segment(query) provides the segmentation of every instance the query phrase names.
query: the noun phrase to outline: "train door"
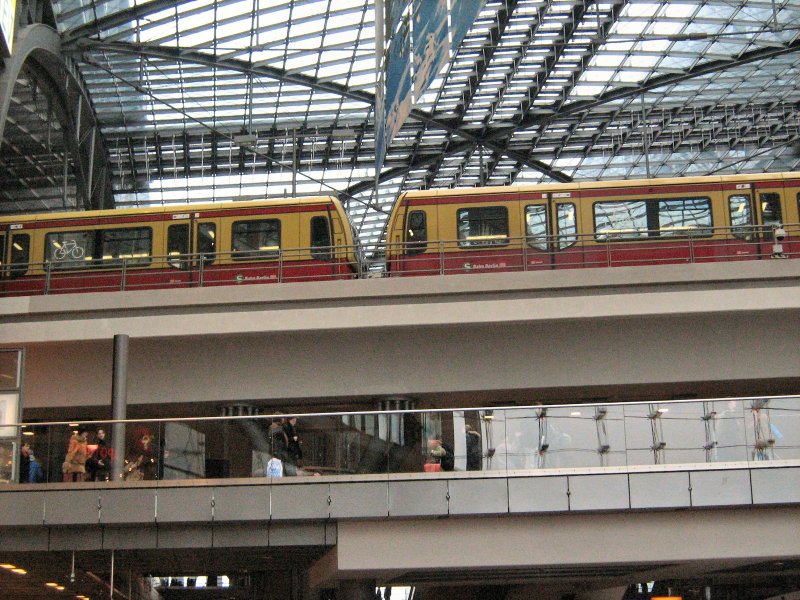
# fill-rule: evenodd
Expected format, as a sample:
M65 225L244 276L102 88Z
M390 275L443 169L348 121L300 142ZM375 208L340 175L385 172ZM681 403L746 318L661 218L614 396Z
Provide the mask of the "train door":
M756 223L760 225L758 238L759 248L759 256L768 257L772 255L772 246L774 242L773 230L784 223L783 197L784 193L783 187L771 183L766 185L757 185L754 193L756 200L755 205Z
M218 220L214 219L198 217L192 218L192 234L191 238L192 250L192 262L190 274L190 280L192 284L197 286L212 285L216 283L225 282L225 271L223 267L218 242L220 233Z
M757 234L755 228L756 220L752 193L750 184L737 184L737 189L726 191L724 205L727 211L730 224L730 239L722 246L715 244L718 253L722 254L726 260L734 260L740 257L745 260L759 252Z
M191 235L192 224L188 213L172 214L172 222L167 225L166 232L166 269L169 274L169 285L188 285L192 279L193 261L189 258L192 251Z
M434 205L434 210L427 210L421 207L413 207L409 206L404 215L402 238L402 247L400 259L400 271L413 273L434 272L440 272L440 261L445 259L439 255L441 248L429 247L432 231L435 231L436 223L436 210L439 205Z
M28 286L13 284L13 280L20 278L27 274L29 269L31 241L30 233L19 231L21 225L12 225L4 232L0 232L0 280L2 280L2 291L7 292L12 291L27 292L31 291Z
M523 212L522 221L524 228L524 249L525 261L524 270L536 270L552 268L554 257L552 251L552 220L549 215L550 198L548 194L537 194L535 198L521 200L520 205Z
M585 266L584 251L583 244L578 244L578 223L579 215L576 203L570 192L560 194L553 194L550 201L552 230L554 234L552 238L552 251L554 268L576 268Z

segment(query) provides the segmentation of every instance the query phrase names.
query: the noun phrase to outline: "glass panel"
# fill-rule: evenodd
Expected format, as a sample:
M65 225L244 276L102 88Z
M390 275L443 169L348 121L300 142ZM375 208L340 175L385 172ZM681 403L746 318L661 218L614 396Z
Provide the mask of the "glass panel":
M167 239L167 253L170 258L168 263L175 268L188 268L189 264L188 261L182 261L171 257L186 255L190 253L189 242L189 224L176 224L168 226Z
M643 201L630 201L628 202L598 202L594 204L594 223L596 239L600 241L622 239L638 239L648 236L647 203Z
M124 258L125 264L131 266L149 265L151 261L152 245L152 229L148 227L141 228L109 229L102 231L101 237L102 241L101 250L102 266L121 266Z
M410 255L423 253L427 246L427 220L425 211L412 211L408 216L408 221L406 235L406 253Z
M782 224L782 212L779 193L761 193L760 197L762 213L762 223L766 226L776 226Z
M330 228L328 218L319 216L311 218L310 227L311 253L313 257L319 260L330 260L332 256Z
M19 372L20 350L0 350L0 390L15 390L20 388L21 383L19 380L20 374Z
M13 467L13 460L15 452L16 444L14 441L8 440L0 441L0 483L12 483Z
M234 260L245 260L253 258L277 258L280 252L281 232L281 224L279 219L270 219L268 220L259 220L235 222L232 227L232 248Z
M5 253L4 255L5 247L5 235L4 233L0 233L0 266L3 266L2 265L5 260Z
M769 400L766 411L769 415L769 426L773 447L774 458L783 460L800 458L800 445L798 441L800 437L800 410L796 399L783 398Z
M508 235L508 213L506 207L498 206L496 207L483 207L458 209L457 216L459 247L479 247L509 244Z
M210 264L214 262L216 255L216 224L207 222L198 224L197 229L197 251L201 256L205 263Z
M732 195L729 199L729 210L733 236L736 238L748 240L752 239L752 230L753 220L751 203L749 195Z
M18 428L9 426L19 422L19 392L13 391L9 391L0 393L0 437L5 437L7 438L16 437Z
M11 260L10 277L19 277L25 275L28 269L28 265L30 258L30 236L27 234L16 234L12 237L11 248ZM2 247L2 241L0 241L0 247Z
M709 198L686 198L682 199L659 200L658 205L658 226L661 237L673 237L690 235L695 236L709 236L713 234L712 225L711 207Z
M76 231L74 232L50 233L45 236L45 261L50 263L52 268L57 270L76 269L86 268L90 266L95 251L95 231Z
M559 249L562 250L574 244L577 240L576 204L568 203L557 204L557 224L559 245Z
M531 247L544 251L548 250L547 207L543 203L536 205L530 205L525 207L526 234L528 243Z

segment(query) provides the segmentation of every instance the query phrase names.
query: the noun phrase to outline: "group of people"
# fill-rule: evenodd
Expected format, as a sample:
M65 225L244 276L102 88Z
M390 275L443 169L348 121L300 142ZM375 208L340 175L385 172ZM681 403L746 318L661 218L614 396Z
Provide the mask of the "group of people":
M113 455L113 450L108 445L105 429L99 427L94 433L94 438L90 445L89 432L86 427L80 426L70 437L66 454L62 467L63 481L68 482L95 481L109 481L111 474L111 462Z

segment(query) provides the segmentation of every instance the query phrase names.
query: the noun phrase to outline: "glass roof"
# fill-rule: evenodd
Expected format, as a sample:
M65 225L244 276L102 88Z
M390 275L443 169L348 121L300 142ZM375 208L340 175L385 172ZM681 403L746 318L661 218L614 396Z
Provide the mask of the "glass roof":
M797 84L800 65L800 0L699 0L583 2L568 0L488 0L465 39L420 99L390 147L377 186L375 172L375 3L364 0L61 0L52 4L65 55L81 79L95 113L110 169L114 203L117 207L192 201L219 201L327 193L341 196L364 243L379 241L388 211L399 192L411 189L597 179L794 170L800 161L800 88ZM0 206L6 212L64 208L66 194L39 193L35 204L20 202L6 192ZM4 145L32 130L7 126ZM14 96L30 94L22 80Z

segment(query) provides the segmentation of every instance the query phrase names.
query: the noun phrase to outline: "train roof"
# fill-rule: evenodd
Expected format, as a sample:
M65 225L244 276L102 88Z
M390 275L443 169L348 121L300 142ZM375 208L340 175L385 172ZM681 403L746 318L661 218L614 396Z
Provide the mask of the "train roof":
M270 199L255 201L243 201L208 203L186 203L139 207L133 208L80 211L47 212L30 214L0 215L0 223L28 223L47 220L95 218L178 213L194 213L212 210L216 211L225 210L252 209L258 207L302 206L311 204L332 203L339 206L339 200L333 196L314 196L310 197Z
M628 187L662 186L667 185L683 185L734 182L749 182L800 179L800 172L783 172L779 173L725 175L667 178L589 181L582 181L563 183L528 184L508 186L497 186L474 188L455 188L407 191L399 198L440 197L462 195L468 194L472 196L529 192L557 192L562 191Z

